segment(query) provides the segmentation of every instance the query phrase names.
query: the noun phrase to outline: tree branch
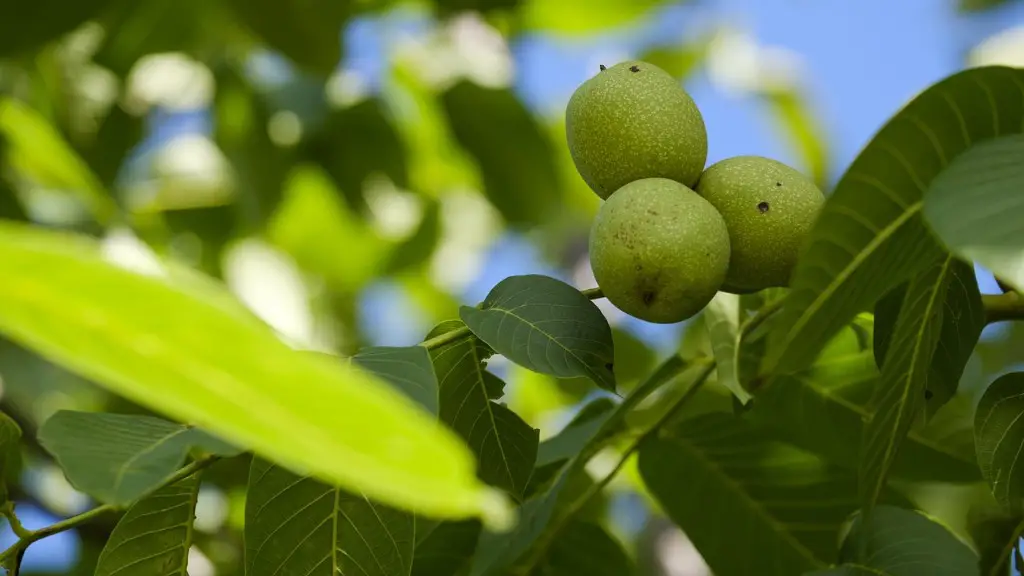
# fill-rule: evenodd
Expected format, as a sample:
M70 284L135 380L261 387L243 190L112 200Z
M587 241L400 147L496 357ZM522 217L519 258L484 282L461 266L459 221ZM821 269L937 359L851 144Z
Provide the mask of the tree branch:
M993 295L982 295L982 300L985 312L986 320L986 324L1014 320L1020 320L1024 319L1024 296L1017 292L1011 291L1003 294Z

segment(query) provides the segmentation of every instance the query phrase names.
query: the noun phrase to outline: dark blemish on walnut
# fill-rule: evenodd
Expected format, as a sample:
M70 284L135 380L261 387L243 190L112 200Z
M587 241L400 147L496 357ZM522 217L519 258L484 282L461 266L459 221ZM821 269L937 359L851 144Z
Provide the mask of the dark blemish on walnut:
M648 290L643 292L641 296L644 305L649 306L651 305L656 297L656 292Z
M599 65L600 71L605 71L607 69L605 65L601 64Z
M926 389L924 393L924 396L926 400L930 400L934 395L932 391Z
M782 185L782 183L777 181L776 183L776 187L781 187Z
M630 67L630 71L635 73L640 71L640 69L638 66L634 65Z
M638 271L638 272L643 270L643 266L641 264L637 264L635 267L635 270Z
M763 214L769 211L770 207L769 203L767 202L760 202L757 206L759 212Z

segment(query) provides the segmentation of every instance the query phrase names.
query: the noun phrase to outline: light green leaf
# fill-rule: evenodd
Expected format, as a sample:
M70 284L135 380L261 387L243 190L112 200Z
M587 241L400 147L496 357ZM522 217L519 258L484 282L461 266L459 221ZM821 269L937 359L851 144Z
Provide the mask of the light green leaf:
M481 529L480 523L476 521L440 522L417 518L416 523L416 546L412 572L412 576L456 576L467 565L475 550Z
M1019 193L1024 186L1024 164L1019 161L1024 155L1024 134L1013 134L978 144L954 160L933 182L925 197L924 216L929 226L951 251L967 260L977 262L1017 289L1024 290L1024 242L1019 233L1019 216L1024 210L1024 197ZM1018 101L1024 100L1024 80L1019 87ZM1017 131L1024 132L1024 126L1018 126ZM1018 106L1024 107L1024 102L1019 102Z
M1024 71L1005 67L980 67L954 74L925 90L890 120L858 156L827 200L803 249L792 278L790 294L768 341L767 372L795 372L809 365L833 335L890 290L928 267L942 252L925 225L921 214L926 190L940 172L959 155L978 142L1003 135L1019 133L1024 129L1024 103L1021 99Z
M953 272L954 257L947 256L909 282L881 372L877 389L877 398L873 401L876 411L867 422L865 427L859 474L863 505L866 514L870 512L887 481L890 469L924 402L927 379L942 328L946 296Z
M633 574L635 569L632 561L623 549L621 544L597 523L574 520L564 529L557 542L553 545L538 572L538 576L623 576Z
M436 416L438 412L438 384L429 352L421 346L412 346L408 347L371 347L362 349L351 359L360 367L372 372L379 377L389 382L395 387Z
M1024 442L1024 372L1014 372L999 377L987 388L978 405L975 417L975 441L979 466L983 475L990 485L997 500L1010 511L1024 514Z
M199 430L150 416L83 412L60 410L49 418L39 430L39 440L43 447L55 457L71 483L77 488L103 502L121 505L129 503L158 486L181 466L192 447L218 455L231 456L237 454L237 450Z
M504 393L504 382L486 370L483 363L492 353L474 337L446 344L429 352L437 376L440 395L440 418L462 437L477 456L479 477L486 482L505 490L518 499L522 498L535 463L540 432L531 427L507 407L496 402ZM448 321L439 325L427 335L429 339L463 327L461 321Z
M966 365L979 339L985 324L985 314L973 266L963 261L953 261L950 282L944 297L941 331L938 344L928 372L925 396L925 415L930 418L955 395ZM891 291L877 303L875 310L874 352L878 366L882 365L906 291L905 283Z
M603 425L615 409L616 405L613 401L607 398L599 398L583 406L573 419L557 434L541 443L538 451L537 466L540 467L568 460L578 454Z
M116 393L177 420L193 423L231 442L285 466L393 505L416 509L422 513L457 518L479 515L499 521L506 510L495 492L476 480L474 459L462 441L414 403L378 379L334 359L293 350L276 337L270 328L242 319L236 311L162 278L135 273L108 263L91 243L73 236L12 224L0 225L0 254L5 280L0 286L0 333Z
M246 544L246 574L250 576L331 576L335 575L398 576L410 574L415 543L415 520L410 514L390 508L317 481L310 477L301 477L258 458L253 458L246 502L245 540Z
M742 336L741 327L743 316L739 295L719 292L704 309L705 323L708 329L711 345L717 365L717 381L731 391L742 404L746 405L752 397L740 381L739 363Z
M79 196L89 208L98 222L108 224L117 212L117 207L96 176L90 170L85 162L62 137L56 128L51 125L40 115L25 104L12 98L0 98L0 134L6 139L7 145L5 149L11 166L31 176L39 182L56 189L62 189Z
M615 391L613 339L610 327L597 306L572 286L550 277L539 275L524 275L506 278L493 288L478 309L465 306L460 309L460 316L473 333L498 353L531 370L558 377L587 376L605 390Z
M726 414L707 414L678 422L640 445L638 466L645 484L672 520L685 532L717 576L760 574L782 576L801 573L835 560L837 538L842 525L858 505L856 479L852 472L830 467L809 453L772 439L745 421ZM745 554L736 554L735 542L745 542ZM716 521L708 522L708 510L714 510Z
M674 77L684 81L695 72L705 59L714 34L709 34L705 36L678 46L659 46L651 49L640 55L639 60L652 64L664 70ZM609 62L605 65L614 64Z
M918 512L890 506L879 506L870 516L868 528L864 528L860 514L856 517L842 547L841 559L853 564L807 576L859 576L866 574L877 576L918 576L924 574L932 576L979 576L978 559L974 551L945 528ZM862 546L864 553L862 557L858 553Z
M145 576L179 574L187 574L189 548L192 544L194 529L194 512L200 487L199 472L175 483L160 489L132 505L115 527L101 553L96 567L95 576Z
M587 4L587 10L581 10L573 4L553 2L546 0L525 0L522 11L527 29L550 32L563 35L575 35L590 34L613 28L618 28L638 21L657 7L665 3L665 0L596 0Z

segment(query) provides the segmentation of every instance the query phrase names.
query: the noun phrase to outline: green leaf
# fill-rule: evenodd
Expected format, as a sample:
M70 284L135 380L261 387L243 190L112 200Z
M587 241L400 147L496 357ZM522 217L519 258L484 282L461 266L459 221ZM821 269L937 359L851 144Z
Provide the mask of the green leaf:
M1010 567L1014 554L1014 550L1024 544L1024 515L1007 513L991 509L987 502L981 506L974 506L968 511L967 528L975 548L979 553L981 574L988 576L1004 576L1011 573Z
M945 528L918 512L890 506L879 506L870 516L868 528L864 528L860 514L856 517L842 546L841 557L844 562L851 562L855 564L828 571L818 572L811 576L839 575L850 576L868 574L876 576L918 576L924 574L939 576L979 576L978 558L972 550ZM864 550L863 557L857 553L862 546Z
M412 576L455 576L467 565L475 550L481 529L480 523L476 521L447 522L438 522L417 518L416 523L416 546L412 572Z
M39 430L39 440L43 447L55 457L69 480L75 487L105 503L120 505L129 503L157 487L181 466L192 447L218 455L231 456L238 454L238 450L199 430L150 416L60 410L49 418Z
M669 516L688 536L716 575L723 576L755 574L799 574L834 560L836 542L840 528L857 506L856 477L851 472L826 466L818 459L806 452L774 440L746 422L726 414L706 414L677 423L641 444L638 465L645 484ZM736 541L743 541L747 547L744 554L736 554ZM708 522L708 510L714 510L716 522Z
M908 284L877 387L876 411L866 423L859 472L863 505L866 514L870 512L887 481L890 468L924 402L927 379L942 328L946 295L953 272L954 257L949 256L922 273Z
M486 196L512 226L536 224L551 215L561 201L562 191L553 144L537 120L511 90L486 88L467 81L461 81L440 95L454 138L478 163Z
M809 365L833 335L890 290L922 271L941 255L941 250L925 225L921 214L926 190L940 172L959 155L981 140L1023 131L1024 117L1021 95L1024 71L1003 67L980 67L954 74L925 90L890 120L858 156L827 200L806 242L790 283L791 291L770 336L766 361L768 373L797 371Z
M258 458L253 458L246 502L245 538L246 544L246 574L250 576L287 576L353 574L369 576L397 576L410 574L415 543L415 522L410 514L390 508L307 477L301 477Z
M594 523L576 520L571 522L564 530L556 543L550 550L538 572L538 576L622 576L634 573L633 562L622 548L621 544L602 527Z
M395 246L388 255L387 261L382 270L383 275L396 275L410 269L415 269L427 261L433 254L439 243L442 231L440 204L437 200L428 200L421 221L415 232Z
M0 98L0 134L6 141L5 151L11 166L31 176L40 182L54 189L65 190L80 197L100 223L108 223L117 212L117 207L96 176L90 170L85 162L67 143L56 128L51 125L40 115L25 104L12 98Z
M297 64L319 74L327 75L337 67L341 58L341 30L352 11L351 2L326 0L299 0L295 2L284 3L273 0L230 0L226 3L233 11L236 18L269 45Z
M177 420L193 423L244 449L251 449L279 464L394 505L414 508L422 513L457 518L479 515L494 521L504 512L495 492L476 480L474 459L461 440L415 404L377 378L336 360L295 350L283 343L270 328L244 317L234 308L223 305L231 298L211 281L203 292L181 288L169 278L135 273L107 262L93 243L80 237L13 224L0 225L0 259L4 268L4 281L0 287L0 332L18 343L124 397Z
M605 398L600 398L583 406L570 422L556 435L541 443L538 451L537 466L540 467L568 460L577 455L604 424L616 408L616 404L611 399Z
M704 309L705 323L708 329L711 345L717 365L717 381L731 391L742 404L746 405L752 397L740 381L741 324L743 319L743 311L740 304L740 295L719 292Z
M1016 134L979 143L953 161L934 181L925 197L924 216L929 226L951 251L969 261L977 262L1017 289L1024 290L1024 240L1020 239L1018 215L1024 210L1024 200L1019 192L1024 186L1024 165L1019 161L1024 154L1024 134ZM1024 100L1024 80L1020 81L1018 100ZM1024 131L1024 127L1018 126L1017 131Z
M999 7L1007 3L1010 0L958 0L958 9L964 12L976 12L983 11Z
M0 412L0 503L7 501L7 481L14 478L20 455L20 441L22 437L22 430L15 421L6 414Z
M939 341L928 372L925 396L925 415L930 418L955 395L966 365L979 339L985 324L985 314L973 266L963 261L953 261L948 290L944 295L942 322ZM880 367L885 357L907 287L905 283L892 291L876 304L875 312L874 351L876 361Z
M1014 372L999 377L985 391L977 407L975 418L975 440L978 460L983 476L989 483L997 500L1010 511L1024 514L1024 442L1024 372Z
M503 489L520 500L523 496L536 460L539 432L505 406L495 402L503 396L505 383L486 370L483 363L492 353L474 337L446 344L430 351L439 386L440 396L440 418L461 436L477 456L479 477L486 482ZM429 339L463 327L460 321L449 321L439 325L428 335Z
M705 60L713 35L709 35L691 42L676 46L661 46L653 48L640 55L639 60L652 64L664 70L674 77L685 81Z
M95 576L152 576L156 574L187 574L189 551L193 541L194 528L193 524L200 483L198 473L160 489L132 505L117 524L102 551L96 567Z
M78 2L68 3L58 0L43 0L35 2L22 2L8 3L4 8L4 14L0 22L0 56L8 56L36 49L70 32L82 24L100 14L111 2L110 0L83 0Z
M580 10L575 5L544 0L525 0L522 10L526 27L533 30L550 32L562 35L580 35L603 31L613 28L617 28L636 22L659 6L665 3L665 0L596 0L587 4L586 10Z
M361 349L352 359L358 366L371 372L390 383L435 416L439 414L438 401L438 384L429 352L421 346L411 346L409 347L371 347Z
M616 384L613 370L614 353L611 329L597 306L575 288L553 278L539 275L525 275L506 278L493 288L478 309L465 306L460 309L460 316L473 333L494 350L514 362L532 370L558 377L587 376L603 389L614 391Z

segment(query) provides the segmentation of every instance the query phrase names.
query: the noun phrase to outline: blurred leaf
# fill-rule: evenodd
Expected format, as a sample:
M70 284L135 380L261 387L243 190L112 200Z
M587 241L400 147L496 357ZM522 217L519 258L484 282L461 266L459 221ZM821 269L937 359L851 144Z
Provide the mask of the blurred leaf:
M974 552L945 528L918 512L889 506L879 506L870 517L869 529L865 530L860 514L855 518L852 527L843 544L841 554L842 561L854 564L809 574L805 576L859 576L863 575L890 576L917 576L923 574L938 576L979 576L978 559ZM860 546L864 546L864 556L858 553Z
M616 404L608 398L599 398L584 405L569 423L556 435L541 443L538 451L537 464L538 468L568 460L576 456L595 435L616 408Z
M480 531L480 524L476 521L448 522L438 522L417 517L416 524L416 545L412 571L412 576L455 576L468 563L475 550Z
M925 200L924 217L932 229L953 252L967 260L976 262L1019 290L1024 290L1024 242L1018 233L1019 215L1024 209L1024 199L1019 192L1024 186L1024 165L1019 161L1024 155L1024 134L1017 133L977 144L953 161L932 183ZM1019 110L1000 110L1018 118L1018 125L1003 132L1024 132L1019 119L1024 113L1024 106L1018 102Z
M1010 0L958 0L958 9L965 12L979 12L999 7L1007 4Z
M214 4L201 0L108 0L109 8L98 20L105 30L118 32L104 35L93 58L94 63L109 69L121 78L126 78L137 61L146 55L173 52L184 52L195 56L204 38L223 33L224 22Z
M496 402L504 393L504 382L496 376L485 370L483 363L493 352L473 337L442 345L430 351L440 390L440 417L468 443L478 460L478 474L482 480L507 491L518 499L522 499L536 460L539 433L505 406ZM438 325L427 336L427 340L461 328L463 323L453 320Z
M943 297L943 309L941 331L937 348L929 367L925 397L925 413L929 418L955 395L964 370L985 325L985 314L973 266L961 261L954 261L951 265L951 276L948 289ZM879 367L883 363L906 291L906 283L892 290L877 303L875 309L874 354Z
M701 64L707 56L710 37L677 46L661 46L652 48L642 54L638 59L656 66L664 70L674 77L685 81ZM608 63L609 67L613 63Z
M523 0L435 0L434 3L443 15L454 14L465 11L475 11L483 13L494 10L499 10L513 8L517 7Z
M873 402L876 411L867 421L862 442L861 461L859 469L864 513L869 514L888 479L888 473L924 402L928 375L942 330L945 302L953 273L954 258L950 256L939 261L910 281L895 326L885 361L881 369L876 398Z
M587 4L586 9L581 9L577 4L552 2L548 0L524 0L523 13L524 24L527 29L569 35L589 34L634 23L650 13L654 9L666 3L665 0L594 0Z
M297 351L280 341L271 329L254 321L226 303L236 300L210 280L203 291L181 288L170 279L137 274L106 262L95 244L80 237L10 224L0 227L0 259L5 265L5 280L0 287L0 333L143 406L202 427L232 443L280 463L397 506L404 505L447 518L477 515L492 496L475 478L473 457L457 436L442 429L430 416L378 379L330 359ZM301 386L281 386L282 382L302 382Z
M1021 461L1024 457L1024 396L1024 372L1013 372L999 377L987 388L978 405L975 418L975 434L978 462L983 475L990 485L997 500L1010 511L1024 514L1024 466Z
M611 330L605 318L596 305L572 286L550 277L539 275L524 275L505 278L490 291L480 308L461 307L460 316L473 333L496 351L516 363L533 370L558 377L587 376L605 390L614 391L616 386L613 369L614 351Z
M530 225L542 221L561 203L562 190L553 145L536 119L510 90L486 88L467 81L461 81L440 96L455 138L479 164L486 196L512 226Z
M712 348L717 366L717 381L731 391L742 404L746 405L753 398L740 381L740 354L742 333L740 329L743 313L740 304L740 296L720 291L704 309L705 323L708 329Z
M101 122L94 139L89 147L82 151L83 158L93 170L100 182L112 189L120 169L131 151L143 139L143 119L128 113L120 106L115 104Z
M622 576L634 573L633 563L618 541L608 534L604 528L593 522L573 521L565 528L557 542L549 552L538 572L538 576Z
M639 468L646 485L673 521L684 531L717 576L759 574L786 575L800 573L835 560L835 545L841 526L858 505L856 477L851 472L830 468L808 453L773 440L743 421L724 414L707 414L675 424L640 445ZM736 554L736 541L743 541L747 547L746 554ZM715 510L716 522L707 522L707 510Z
M418 266L429 260L438 244L441 236L440 205L437 201L429 200L417 230L410 236L392 249L383 268L383 275L393 275Z
M15 421L6 414L0 412L0 504L7 501L7 479L12 478L18 464L21 447L20 443L22 436L22 430Z
M1024 516L1001 513L992 513L988 511L978 514L975 509L969 511L967 528L979 554L981 575L996 576L1010 574L1010 564L1013 554L1012 550L1024 544Z
M4 8L4 15L0 22L0 56L8 56L35 49L68 33L97 15L109 4L111 0L85 0L69 3L59 0L41 0L30 2L9 2Z
M94 576L152 576L156 574L186 574L190 549L193 541L194 525L194 514L200 486L198 473L158 490L132 505L115 527L100 556Z
M435 416L439 413L438 402L438 392L439 388L429 352L421 346L412 346L408 347L371 347L360 350L352 359L358 366L371 372L387 381Z
M246 507L245 535L246 547L246 574L250 576L302 576L310 574L362 574L366 576L398 576L410 574L415 540L414 518L408 513L392 509L308 477L301 477L258 458L253 458Z
M893 288L927 267L941 252L925 226L921 215L924 193L931 182L959 154L978 141L1020 131L1024 114L1019 97L1024 71L1001 67L980 67L957 73L925 90L891 119L858 156L827 200L803 250L791 283L791 290L768 342L767 368L771 372L793 372L810 365L827 341L853 318Z
M274 0L226 0L227 5L232 8L236 17L272 48L277 50L297 64L319 74L328 75L339 65L342 50L341 37L343 26L351 14L353 1L349 0L301 0L285 3Z
M822 189L827 187L829 176L829 153L826 137L822 132L820 119L813 114L809 103L797 86L785 89L768 91L761 94L761 98L766 102L770 111L797 154L806 166L813 181Z
M11 98L0 98L0 135L7 140L6 152L11 166L31 176L42 184L78 195L87 204L95 218L101 223L108 223L116 214L118 208L102 185L84 162L62 137L59 131L28 106Z
M157 418L139 415L80 412L61 410L48 419L39 430L39 440L43 447L53 455L74 487L106 503L121 505L129 503L155 488L182 466L189 452L193 447L219 455L230 456L238 454L238 450L199 430Z
M320 164L331 177L351 207L357 211L365 210L364 188L369 177L376 175L385 176L395 187L404 188L409 186L407 150L391 120L385 113L384 104L378 99L368 99L354 105L332 112L324 124L305 146L304 155Z

